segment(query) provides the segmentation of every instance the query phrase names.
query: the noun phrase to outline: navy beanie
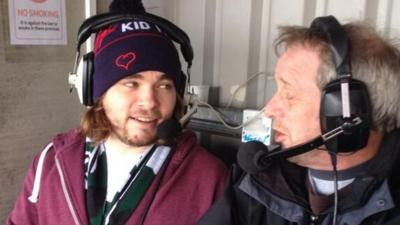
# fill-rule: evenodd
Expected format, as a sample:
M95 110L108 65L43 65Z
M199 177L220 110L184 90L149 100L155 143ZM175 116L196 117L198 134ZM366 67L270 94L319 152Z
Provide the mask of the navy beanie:
M108 28L97 33L95 42L94 51L95 55L94 60L93 87L94 102L114 84L123 78L141 72L149 70L163 72L173 80L178 91L181 85L182 80L181 66L178 53L170 38L156 24L146 21L135 20L113 24Z

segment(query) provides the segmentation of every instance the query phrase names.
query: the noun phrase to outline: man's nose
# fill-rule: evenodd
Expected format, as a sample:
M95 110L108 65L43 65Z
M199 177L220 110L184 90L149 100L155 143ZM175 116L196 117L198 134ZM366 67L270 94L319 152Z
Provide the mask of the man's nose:
M271 98L266 104L265 106L264 113L266 117L274 118L282 114L282 109L281 105L282 103L277 94L274 94Z
M141 108L146 109L151 109L157 106L158 103L157 94L153 87L143 87L139 93L138 100L138 104Z

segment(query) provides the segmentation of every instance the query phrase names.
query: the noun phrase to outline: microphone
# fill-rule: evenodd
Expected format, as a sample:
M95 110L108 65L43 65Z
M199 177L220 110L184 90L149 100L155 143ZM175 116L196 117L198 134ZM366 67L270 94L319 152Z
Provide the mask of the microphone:
M269 150L268 147L261 142L257 141L252 141L244 143L239 149L237 154L237 158L239 166L249 174L254 174L266 169L271 165L274 160L281 159L285 159L308 152L322 145L331 139L343 133L347 129L348 123L346 123L324 134L304 143L285 149L283 149L279 146ZM352 120L353 126L358 126L363 121L358 117Z
M164 121L158 126L157 131L157 136L162 139L170 139L177 135L182 129L182 127L178 120L174 118L171 118Z
M174 137L182 130L185 125L189 120L193 114L197 112L199 102L198 97L197 95L190 93L186 93L185 96L186 101L186 105L192 105L189 111L184 115L182 117L179 121L175 118L171 118L164 121L158 126L157 130L157 134L159 138L166 139L170 139Z

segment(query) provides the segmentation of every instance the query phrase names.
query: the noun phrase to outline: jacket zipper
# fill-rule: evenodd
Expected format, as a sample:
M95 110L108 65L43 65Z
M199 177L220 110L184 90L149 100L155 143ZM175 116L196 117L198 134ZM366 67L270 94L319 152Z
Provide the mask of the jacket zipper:
M318 216L312 215L310 215L310 225L316 225L318 220Z
M56 166L60 177L61 183L62 188L65 199L66 199L69 210L72 215L74 221L76 225L81 225L81 223L79 222L77 214L75 209L72 204L71 198L67 190L67 189L63 173L61 167L61 166L57 157L55 157Z

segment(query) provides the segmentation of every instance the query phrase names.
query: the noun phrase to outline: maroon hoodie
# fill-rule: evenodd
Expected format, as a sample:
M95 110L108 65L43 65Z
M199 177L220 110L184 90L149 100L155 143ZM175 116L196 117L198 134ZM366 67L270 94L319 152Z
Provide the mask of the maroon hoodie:
M17 200L14 208L7 219L6 224L11 225L88 225L88 218L85 201L84 186L84 144L85 140L76 129L64 134L57 135L42 153L35 157L25 179L23 189ZM195 224L211 205L223 192L227 170L223 163L214 157L197 144L196 138L193 132L186 132L179 141L168 164L165 172L160 183L160 175L156 176L138 207L127 221L126 225L139 225L143 216L145 225L188 225ZM36 176L36 186L34 184Z

